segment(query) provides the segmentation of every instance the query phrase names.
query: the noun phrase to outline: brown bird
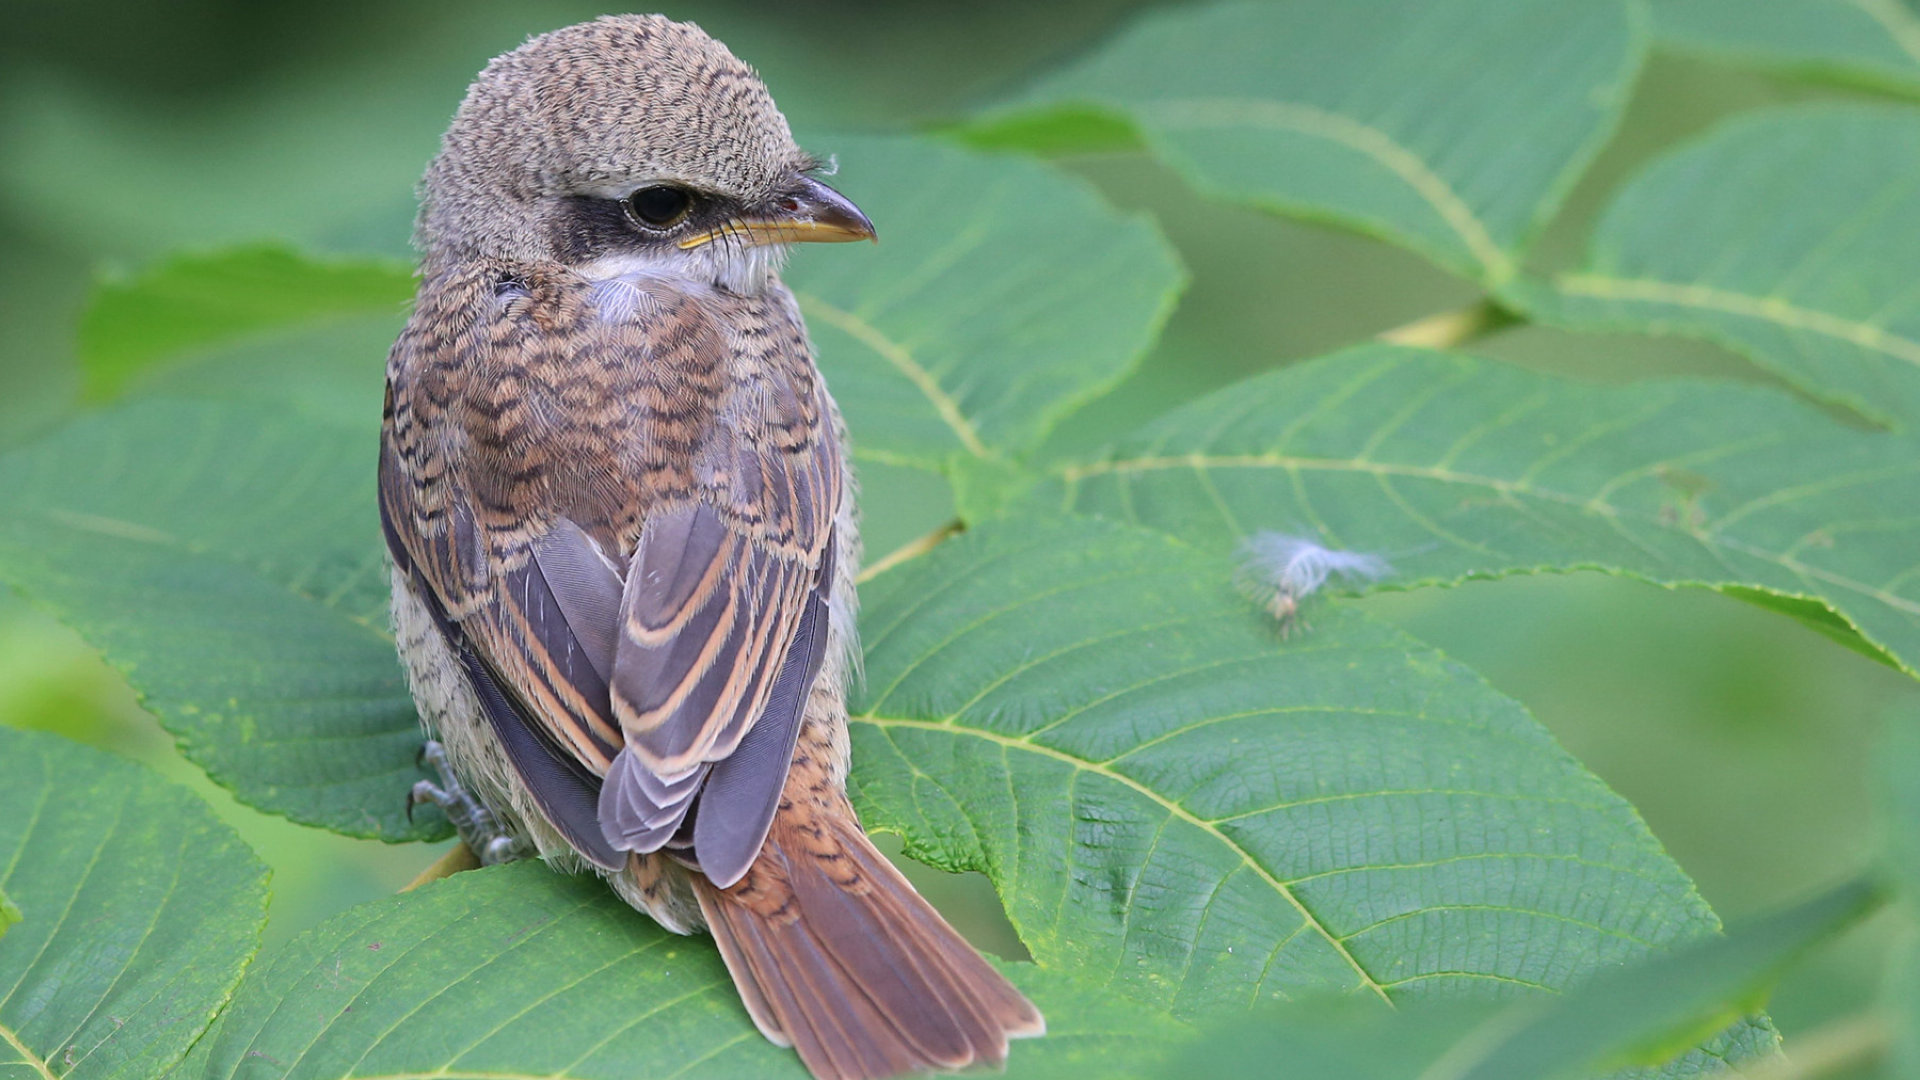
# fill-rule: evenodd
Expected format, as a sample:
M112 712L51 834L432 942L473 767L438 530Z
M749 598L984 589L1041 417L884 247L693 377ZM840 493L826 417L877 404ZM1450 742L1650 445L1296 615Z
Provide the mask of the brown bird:
M854 580L860 549L844 426L815 364L797 305L777 275L789 243L873 239L873 226L852 203L813 177L822 163L800 150L757 74L693 25L625 15L553 31L492 62L473 84L425 178L416 241L423 254L417 306L390 356L380 472L381 511L392 561L395 633L444 783L421 783L414 798L443 805L472 848L493 862L529 848L558 869L598 871L624 899L675 932L712 931L751 1018L771 1041L794 1047L817 1078L870 1078L1004 1061L1008 1039L1042 1032L1040 1013L957 935L868 841L845 794L848 748L844 686L854 663Z

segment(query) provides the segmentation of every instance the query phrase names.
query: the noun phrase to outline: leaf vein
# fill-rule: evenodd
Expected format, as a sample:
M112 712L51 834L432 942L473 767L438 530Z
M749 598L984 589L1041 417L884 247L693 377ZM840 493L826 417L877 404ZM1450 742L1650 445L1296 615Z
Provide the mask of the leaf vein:
M1013 739L980 729L960 727L952 724L873 716L868 714L858 720L876 725L960 733L1054 758L1069 765L1075 777L1088 772L1105 777L1130 789L1159 805L1169 813L1206 833L1232 852L1264 882L1299 912L1359 976L1363 985L1391 1004L1384 988L1317 916L1278 878L1255 860L1251 853L1211 823L1204 820L1142 783L1099 764L1046 746Z

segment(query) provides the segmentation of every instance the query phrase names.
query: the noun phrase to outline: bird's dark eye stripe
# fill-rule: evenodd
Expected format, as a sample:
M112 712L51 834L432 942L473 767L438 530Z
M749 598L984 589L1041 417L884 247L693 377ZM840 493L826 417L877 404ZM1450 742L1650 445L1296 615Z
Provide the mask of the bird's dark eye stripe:
M688 216L694 204L693 194L685 188L672 185L653 185L638 189L628 196L625 203L630 213L637 222L649 228L666 229L678 224Z

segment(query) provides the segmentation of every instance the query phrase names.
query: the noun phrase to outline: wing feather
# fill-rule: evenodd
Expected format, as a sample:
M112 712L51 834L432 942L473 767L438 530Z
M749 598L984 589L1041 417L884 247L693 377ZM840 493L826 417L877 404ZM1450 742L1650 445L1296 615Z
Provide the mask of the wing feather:
M419 532L400 529L395 511L406 511L412 504L405 488L395 480L383 453L381 476L381 520L391 555L431 615L436 627L460 662L490 727L551 825L590 861L609 869L623 866L625 859L600 830L597 804L601 787L600 778L545 725L537 721L507 688L513 685L486 660L464 622L455 622L435 578L445 579L454 565L446 557L460 545L422 543ZM552 613L527 620L553 633L558 606L536 569L521 585L520 595L541 598L531 605L535 611L550 606ZM585 684L585 693L592 694L599 677L581 655L579 663L566 666L567 672ZM597 682L597 693L606 695L605 681Z
M624 601L623 637L616 645L613 703L631 749L654 774L669 778L731 752L765 703L775 671L793 639L802 611L801 601L817 572L817 560L783 556L720 524L720 512L708 503L694 503L655 514L642 536ZM713 550L696 554L671 550L671 544L710 541ZM671 567L657 583L651 577L655 566Z
M604 684L611 681L620 602L623 586L622 577L593 540L570 519L559 517L551 533L532 542L532 554L564 618L564 625Z
M828 635L828 599L834 580L833 545L830 541L805 605L797 632L761 715L745 733L734 752L714 765L702 797L702 811L695 823L693 845L702 870L719 888L728 888L742 878L761 850L782 796L787 769L792 759L810 692L822 666Z
M600 792L598 802L599 825L605 842L624 851L653 852L667 845L680 830L700 794L711 766L702 764L675 781L663 781L646 769L628 749L617 756Z

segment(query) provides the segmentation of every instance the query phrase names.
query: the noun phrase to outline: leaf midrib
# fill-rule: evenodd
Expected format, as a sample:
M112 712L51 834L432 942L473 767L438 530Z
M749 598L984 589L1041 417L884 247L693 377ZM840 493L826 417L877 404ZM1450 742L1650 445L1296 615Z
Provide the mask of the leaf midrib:
M892 366L925 397L937 415L970 454L988 459L992 454L958 403L939 383L936 377L913 357L911 352L866 320L811 293L796 291L795 296L804 311L836 327L866 346Z
M1702 283L1678 282L1660 278L1640 277L1629 278L1603 274L1583 273L1563 276L1554 283L1559 290L1570 295L1601 300L1654 303L1755 319L1789 330L1806 332L1840 341L1920 367L1920 341L1897 333L1878 325L1805 306L1779 296L1764 296Z
M1209 835L1238 857L1255 875L1299 912L1305 923L1318 933L1358 976L1364 986L1390 1005L1392 1001L1386 990L1347 948L1346 943L1318 918L1291 889L1257 861L1253 855L1214 825L1143 783L1100 764L1039 743L946 722L923 721L866 714L851 718L855 723L866 722L882 729L899 728L972 736L996 744L1005 749L1015 749L1058 760L1081 773L1091 773L1123 785L1163 808L1168 814Z
M0 1039L4 1039L44 1080L59 1080L45 1060L35 1054L22 1042L11 1028L4 1024L0 1024Z

